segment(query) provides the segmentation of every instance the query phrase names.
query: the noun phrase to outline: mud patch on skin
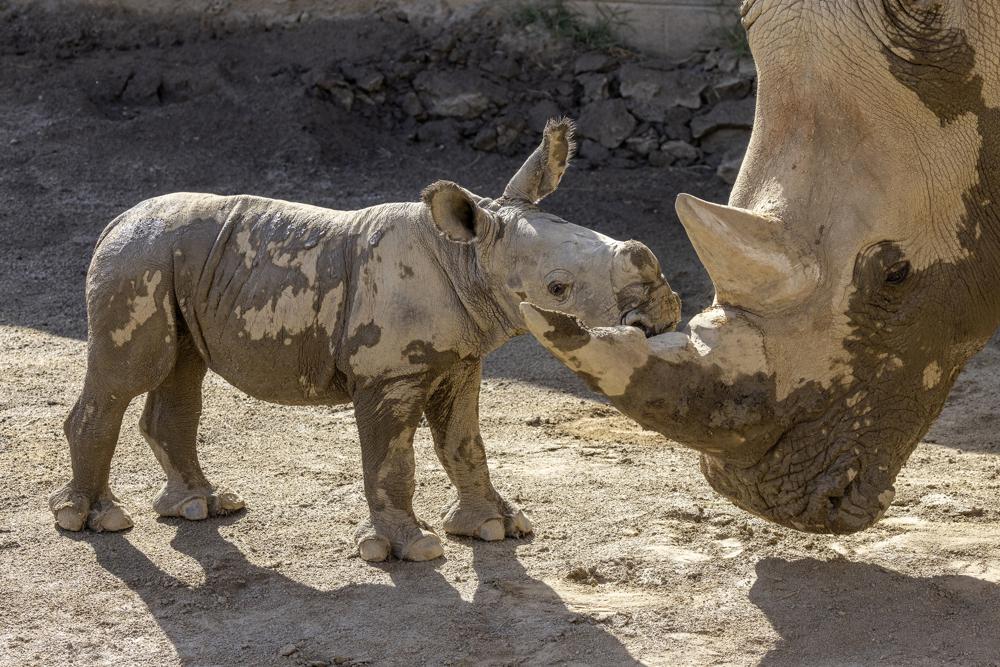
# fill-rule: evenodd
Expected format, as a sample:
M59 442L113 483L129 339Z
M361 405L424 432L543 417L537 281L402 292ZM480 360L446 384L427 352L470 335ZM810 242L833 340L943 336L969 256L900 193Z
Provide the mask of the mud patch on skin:
M318 312L314 306L316 294L311 290L305 289L297 291L291 286L286 286L279 295L275 296L268 304L259 308L237 311L235 315L244 321L244 331L251 340L260 340L266 338L279 338L284 334L290 336L300 334L316 324Z
M659 276L660 272L659 264L652 252L644 245L636 241L631 240L623 242L620 251L631 263L640 274L645 277L654 277Z
M348 339L345 344L345 357L350 360L363 348L372 348L376 346L381 339L382 328L373 322L369 322L358 327Z
M460 360L460 355L452 350L439 351L430 342L417 340L409 343L403 350L403 355L411 364L427 366L429 368L442 371L448 369Z
M562 313L544 310L537 311L545 320L551 329L544 334L545 338L561 352L570 353L583 347L592 339L588 331L576 317Z
M154 272L146 271L141 280L143 294L135 294L128 299L129 314L127 323L122 327L111 332L111 337L117 347L121 347L130 341L134 332L157 312L157 305L155 297L155 292L162 279L162 272L158 270Z

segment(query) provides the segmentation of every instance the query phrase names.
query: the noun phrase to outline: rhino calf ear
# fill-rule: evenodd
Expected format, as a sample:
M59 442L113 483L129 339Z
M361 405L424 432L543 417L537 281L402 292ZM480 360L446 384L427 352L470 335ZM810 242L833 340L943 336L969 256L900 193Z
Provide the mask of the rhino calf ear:
M522 166L505 188L504 194L506 198L524 201L535 204L556 190L567 168L575 149L574 135L575 129L573 121L566 117L559 119L550 119L545 126L542 142Z
M491 218L489 213L477 205L477 197L455 183L448 181L438 181L424 188L421 196L422 200L428 207L435 226L451 241L467 243L482 237Z

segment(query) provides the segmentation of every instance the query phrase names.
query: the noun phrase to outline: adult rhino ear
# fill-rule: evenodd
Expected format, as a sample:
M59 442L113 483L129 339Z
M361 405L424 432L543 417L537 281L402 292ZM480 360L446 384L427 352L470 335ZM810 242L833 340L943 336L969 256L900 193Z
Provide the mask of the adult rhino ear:
M546 196L556 190L575 150L574 134L575 128L573 121L564 117L560 119L551 119L547 122L541 143L506 186L504 193L504 198L526 201L535 205Z
M493 215L478 205L479 198L452 181L438 181L424 188L421 196L423 203L428 206L435 226L451 241L466 243L482 238L493 221Z

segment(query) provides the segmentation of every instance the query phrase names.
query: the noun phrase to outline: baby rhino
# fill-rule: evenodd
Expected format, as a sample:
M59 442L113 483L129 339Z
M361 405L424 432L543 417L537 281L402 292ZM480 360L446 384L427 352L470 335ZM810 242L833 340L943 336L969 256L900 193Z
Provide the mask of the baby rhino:
M438 456L458 493L445 514L444 531L492 541L532 531L527 517L493 488L477 423L482 357L525 330L518 303L526 301L574 314L591 326L634 325L652 335L671 328L679 318L679 300L668 286L652 253L638 242L619 242L540 211L535 205L559 185L572 150L572 124L563 120L548 122L542 141L496 200L479 197L452 182L438 181L424 190L421 203L391 203L356 211L340 211L258 197L179 193L147 200L116 218L99 239L86 282L89 333L87 370L83 390L64 425L72 460L72 480L49 499L59 527L69 530L123 530L133 523L108 486L109 468L125 409L134 396L149 392L139 426L168 479L152 504L158 514L196 520L244 507L238 495L215 488L203 474L196 452L202 382L208 368L257 399L289 405L354 404L362 452L364 485L371 516L355 535L361 558L427 560L443 555L441 540L411 509L415 484L412 439L423 414L429 423Z

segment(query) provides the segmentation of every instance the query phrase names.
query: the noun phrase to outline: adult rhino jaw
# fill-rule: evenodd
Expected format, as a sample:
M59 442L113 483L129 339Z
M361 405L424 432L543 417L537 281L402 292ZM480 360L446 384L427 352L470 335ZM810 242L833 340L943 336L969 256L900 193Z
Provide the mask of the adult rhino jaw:
M799 530L827 533L849 533L866 528L879 519L893 498L892 482L903 460L889 448L880 454L847 437L834 447L824 439L833 430L812 423L811 429L789 422L790 404L810 399L814 405L821 402L819 393L808 398L805 391L780 402L775 377L767 362L761 333L746 313L719 305L694 317L686 330L647 338L631 326L588 328L573 316L524 303L520 306L527 328L546 349L583 379L594 390L607 396L615 407L645 427L702 452L701 470L714 489L742 508L767 519Z

